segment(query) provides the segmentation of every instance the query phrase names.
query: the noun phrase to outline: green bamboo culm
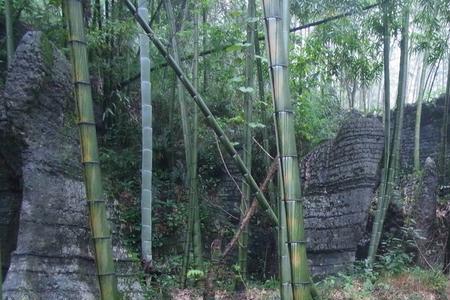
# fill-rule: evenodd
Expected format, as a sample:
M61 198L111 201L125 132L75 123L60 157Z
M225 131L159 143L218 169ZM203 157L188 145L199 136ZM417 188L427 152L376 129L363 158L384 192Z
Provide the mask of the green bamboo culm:
M255 86L254 72L255 50L255 29L256 7L255 0L248 0L247 15L247 42L249 45L246 49L246 62L245 66L246 82L246 86L252 89L251 92L246 92L244 95L244 107L245 123L243 143L243 161L248 170L252 170L252 133L251 126L253 110L253 102ZM238 253L239 267L242 279L246 281L247 275L247 264L249 231L248 226L245 226L239 239L239 249ZM245 180L243 180L242 187L242 194L240 208L241 221L244 217L250 205L250 188Z
M233 158L239 170L246 180L252 189L258 201L262 208L268 215L275 224L278 224L278 219L264 195L259 188L256 182L248 170L227 136L224 132L211 112L202 97L184 73L173 57L169 54L160 40L146 22L136 14L136 10L133 4L128 0L124 0L128 8L138 22L142 27L158 50L166 60L195 102L206 119L207 125L215 132L227 153Z
M266 38L273 99L277 145L277 149L280 161L280 213L285 214L286 226L283 230L283 216L280 216L281 261L281 299L308 300L313 299L314 289L310 276L306 252L306 241L303 214L303 206L301 196L298 157L295 139L294 110L290 97L289 85L288 64L289 6L289 0L263 0L263 7L266 30ZM282 258L286 253L289 257L290 270L286 270L288 266L287 260ZM287 244L287 251L283 249L283 244ZM290 281L286 281L289 277L290 272Z
M202 265L201 243L200 224L197 220L199 218L198 207L197 177L197 151L196 147L197 139L194 132L196 124L195 116L191 116L184 93L183 85L180 79L176 79L176 93L180 107L185 154L187 169L187 184L189 203L188 225L187 227L184 254L182 265L181 280L181 285L184 287L186 283L186 278L190 255L192 247L194 250L194 261L195 267L201 269ZM171 32L171 45L173 58L179 66L181 63L179 55L176 20L171 0L165 0L164 5Z
M5 26L6 28L6 38L7 58L7 62L8 68L11 64L13 59L14 53L14 37L12 19L12 11L10 0L5 0L4 3Z
M152 263L152 153L152 117L151 90L150 71L151 63L149 55L149 41L148 36L144 33L139 33L140 60L141 88L141 113L142 135L142 147L141 184L141 253L144 264L148 265ZM148 0L139 0L138 5L138 14L145 20L149 20L148 5Z
M119 298L112 251L111 230L107 218L106 204L103 192L100 167L99 164L97 140L89 74L85 33L84 33L82 4L80 0L63 0L63 6L65 19L68 32L68 40L73 68L72 72L74 85L76 104L76 110L80 132L80 136L82 159L83 166L90 225L92 233L95 253L95 258L100 289L101 299L106 300L114 300Z
M194 263L196 269L203 270L203 262L202 243L201 234L200 213L200 209L198 191L198 148L197 150L198 142L198 109L194 105L192 119L192 145L191 154L192 156L190 169L191 167L190 200L192 204L193 214L192 226ZM198 90L199 80L198 72L199 58L199 32L200 6L198 2L194 2L194 53L192 77L194 88Z
M423 57L422 68L419 81L419 87L418 96L416 102L416 119L415 123L414 146L414 171L419 172L421 168L420 163L420 131L421 123L422 105L424 96L425 88L425 79L427 71L427 64L428 56L426 51Z
M383 46L384 82L384 113L383 117L384 129L384 148L383 169L380 187L379 190L379 200L374 222L372 226L372 229L368 255L368 261L370 264L374 261L378 245L375 244L379 229L380 220L382 213L381 208L386 197L386 183L388 176L390 154L390 137L391 133L390 118L390 40L389 17L389 0L385 0L382 7L383 11Z
M402 34L400 60L400 68L398 86L398 90L396 102L396 117L394 131L392 139L387 172L384 176L384 184L382 184L382 188L384 189L381 200L377 207L376 218L372 230L372 235L369 247L369 262L372 263L374 261L381 237L384 222L388 207L392 199L394 190L399 173L400 157L400 151L404 112L405 98L407 86L408 57L409 39L409 5L405 2L402 9Z

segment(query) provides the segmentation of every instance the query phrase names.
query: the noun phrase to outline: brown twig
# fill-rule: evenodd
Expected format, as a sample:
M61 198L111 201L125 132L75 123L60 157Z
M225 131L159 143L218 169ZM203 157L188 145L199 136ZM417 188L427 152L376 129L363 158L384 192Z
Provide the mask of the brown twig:
M221 260L222 260L226 257L236 244L240 236L244 229L248 224L251 218L256 211L258 207L258 203L256 198L254 198L251 205L247 211L239 226L239 227L235 234L233 238L227 245L222 255ZM276 157L272 163L263 182L260 186L260 189L263 193L266 190L270 181L276 172L278 165L278 160Z

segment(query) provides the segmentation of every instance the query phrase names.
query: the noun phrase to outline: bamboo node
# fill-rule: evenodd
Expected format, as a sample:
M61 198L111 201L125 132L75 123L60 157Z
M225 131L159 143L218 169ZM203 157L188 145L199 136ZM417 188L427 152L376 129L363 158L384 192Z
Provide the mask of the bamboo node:
M303 202L303 199L301 198L287 198L283 200L286 202Z
M294 282L291 284L295 285L308 286L313 284L312 281L304 281L302 282Z
M300 240L296 241L287 241L286 244L305 244L308 242L305 240Z
M107 235L109 236L93 236L92 239L95 240L104 240L111 239L111 235Z
M68 43L78 43L83 45L87 45L87 42L83 40L77 39L70 39L69 38Z
M90 165L88 164L95 165L99 165L99 161L84 161L84 159L81 163L84 165Z
M106 273L98 273L97 276L101 277L110 276L114 276L117 274L114 272L110 272Z
M262 19L267 21L275 19L275 20L279 20L283 19L279 16L271 16L267 17L262 17L264 18Z
M80 84L84 85L91 86L91 85L90 81L77 80L73 82L75 83L73 84Z
M91 121L79 121L78 120L77 125L91 125L95 126L96 124L95 122Z
M273 114L275 115L285 113L292 113L293 115L294 111L295 110L290 109L286 109L284 110L279 110L274 112Z

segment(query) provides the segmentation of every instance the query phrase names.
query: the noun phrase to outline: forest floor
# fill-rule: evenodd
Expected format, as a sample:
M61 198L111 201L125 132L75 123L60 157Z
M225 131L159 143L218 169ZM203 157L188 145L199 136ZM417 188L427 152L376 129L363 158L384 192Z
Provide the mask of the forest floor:
M318 289L321 294L323 300L450 300L450 284L449 279L444 276L440 272L426 271L418 268L414 268L394 275L390 275L380 276L377 280L373 281L366 276L356 275L351 276L343 275L326 279L318 284ZM220 300L274 300L279 299L279 294L277 289L272 289L253 287L242 293L235 293L224 291L217 291L215 299ZM172 299L183 300L198 300L202 299L201 294L198 290L186 289L181 290L174 290L172 294Z

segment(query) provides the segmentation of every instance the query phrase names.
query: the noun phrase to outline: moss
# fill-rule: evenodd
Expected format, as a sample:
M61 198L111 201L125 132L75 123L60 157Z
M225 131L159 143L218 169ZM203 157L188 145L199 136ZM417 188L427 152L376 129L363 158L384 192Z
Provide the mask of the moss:
M54 57L54 47L48 39L43 35L42 34L41 41L41 51L45 66L49 68L53 65Z

